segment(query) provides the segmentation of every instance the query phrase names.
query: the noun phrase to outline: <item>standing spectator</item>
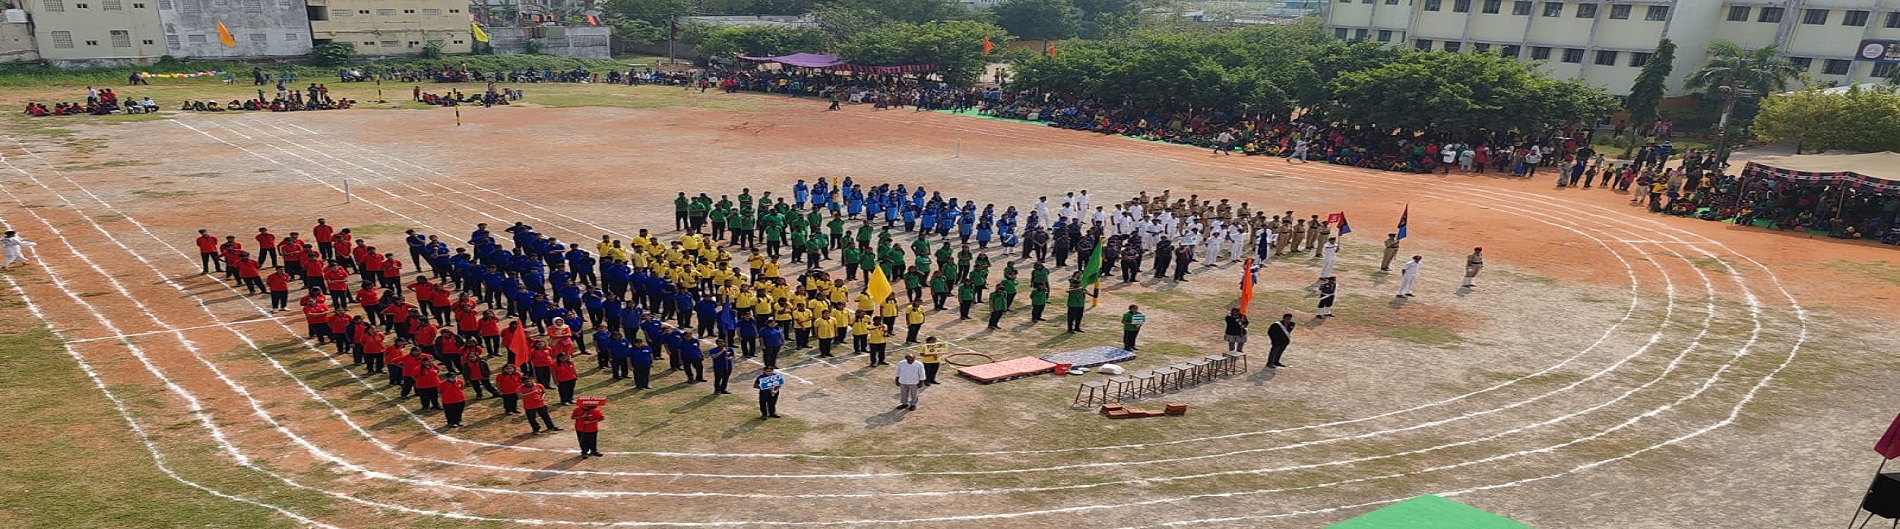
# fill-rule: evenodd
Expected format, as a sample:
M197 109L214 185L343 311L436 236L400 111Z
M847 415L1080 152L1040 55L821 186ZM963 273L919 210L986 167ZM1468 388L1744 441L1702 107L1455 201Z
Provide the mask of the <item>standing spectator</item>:
M1138 350L1136 346L1137 338L1142 326L1145 322L1145 315L1140 312L1138 305L1131 304L1121 318L1123 325L1123 349L1132 352Z
M1318 288L1319 299L1318 304L1318 308L1315 313L1317 318L1328 318L1333 317L1332 310L1336 297L1337 289L1337 280L1332 278L1322 280Z
M207 275L213 271L223 272L222 260L219 255L219 242L216 237L208 234L208 230L198 229L199 236L195 240L201 259L201 275ZM13 232L9 231L7 237L13 237Z
M1224 340L1228 347L1228 351L1240 352L1244 350L1244 346L1247 340L1247 333L1250 322L1247 316L1238 308L1232 308L1225 318Z
M262 265L267 259L272 267L281 266L278 249L278 238L265 227L260 227L255 238L259 244L256 260Z
M582 459L591 456L599 457L604 456L597 448L599 425L604 419L604 412L590 402L573 409L571 416L574 421L574 429L576 433Z
M1402 270L1400 283L1396 297L1413 297L1413 287L1418 276L1421 265L1422 256L1414 255L1412 259L1403 266Z
M904 360L897 365L895 382L900 389L898 409L916 410L922 384L926 379L926 369L923 364L917 361L916 354L906 354Z
M1268 368L1275 368L1288 367L1280 361L1286 348L1290 343L1290 335L1296 324L1293 320L1293 314L1283 314L1282 318L1269 327L1268 333L1271 344L1268 360Z
M759 390L759 406L761 414L761 419L774 418L779 418L776 409L780 389L784 384L784 379L782 375L777 374L775 368L767 367L755 378L754 387Z
M1468 255L1466 268L1462 286L1466 288L1475 288L1474 281L1475 277L1484 266L1481 247L1476 247L1471 254Z
M522 404L532 433L537 434L543 430L543 424L547 431L561 431L553 423L545 402L546 387L538 382L530 381L524 381L521 393Z

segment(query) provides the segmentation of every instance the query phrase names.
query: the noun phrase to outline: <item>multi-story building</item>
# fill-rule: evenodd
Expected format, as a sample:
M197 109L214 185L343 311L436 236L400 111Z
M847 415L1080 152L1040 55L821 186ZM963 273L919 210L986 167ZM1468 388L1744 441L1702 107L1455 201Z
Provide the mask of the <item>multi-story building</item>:
M359 55L397 55L418 53L431 41L440 42L443 53L469 53L473 47L467 0L307 0L307 15L313 43L347 42L353 44Z
M1900 62L1900 0L1781 0L1777 1L1671 0L1591 0L1575 1L1479 0L1334 0L1324 9L1327 29L1337 38L1376 41L1393 45L1458 52L1493 53L1538 62L1556 77L1577 79L1625 95L1663 37L1677 43L1676 63L1666 87L1671 95L1686 93L1681 80L1707 62L1706 43L1723 39L1747 48L1775 46L1817 84L1849 84L1887 78ZM1894 51L1891 55L1861 50L1871 43Z
M155 59L168 53L162 41L164 33L159 20L157 0L20 0L22 6L30 16L33 37L41 58L59 64L133 64Z
M178 58L233 58L298 56L308 54L311 49L309 22L304 18L305 0L146 0L156 3L158 17L163 27L166 53ZM221 43L218 24L221 20L232 37L236 46L227 46Z

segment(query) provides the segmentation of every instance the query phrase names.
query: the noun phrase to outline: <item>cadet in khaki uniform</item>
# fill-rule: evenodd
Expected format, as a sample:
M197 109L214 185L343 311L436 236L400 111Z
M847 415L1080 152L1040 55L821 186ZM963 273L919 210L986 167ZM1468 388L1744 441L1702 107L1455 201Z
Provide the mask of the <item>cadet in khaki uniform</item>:
M1321 238L1320 229L1325 223L1321 222L1318 215L1312 215L1307 224L1308 228L1307 235L1304 240L1304 250L1315 250Z
M1396 233L1389 233L1387 239L1385 240L1380 271L1385 272L1389 272L1389 265L1399 253L1400 242Z
M1467 265L1462 286L1466 288L1475 288L1474 281L1475 277L1484 266L1481 246L1473 249L1473 252L1467 256Z
M1329 223L1318 221L1315 215L1315 222L1317 222L1317 230L1312 232L1309 237L1309 249L1315 249L1315 257L1321 257L1321 250L1314 248L1313 241L1331 241L1332 230ZM1322 243L1321 248L1324 248Z

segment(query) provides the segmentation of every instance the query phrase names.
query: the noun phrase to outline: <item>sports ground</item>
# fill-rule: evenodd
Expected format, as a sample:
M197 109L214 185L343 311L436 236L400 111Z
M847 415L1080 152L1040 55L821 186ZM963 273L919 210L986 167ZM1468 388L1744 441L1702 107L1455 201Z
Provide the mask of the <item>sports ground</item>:
M1892 416L1900 262L1890 248L1650 214L1618 194L1486 175L1413 175L1249 157L952 114L852 107L829 113L817 101L635 87L531 85L525 105L455 110L394 104L338 112L167 114L141 119L11 118L0 122L0 223L39 244L37 266L6 272L0 323L0 525L19 527L485 527L490 526L1321 527L1415 496L1434 493L1541 528L1822 527L1850 514L1878 457L1869 449ZM408 228L459 240L477 223L524 223L574 243L669 229L675 193L789 192L792 181L845 176L862 183L901 182L1003 208L1086 188L1099 204L1164 190L1307 215L1345 212L1355 231L1341 240L1339 318L1312 320L1318 262L1302 256L1266 264L1250 313L1261 323L1290 311L1300 323L1283 369L1253 371L1162 398L1191 405L1187 416L1115 421L1069 406L1081 377L1039 377L983 386L958 379L926 390L919 412L894 413L890 372L854 359L787 358L786 420L758 421L748 392L716 397L671 375L646 392L583 372L580 393L611 398L599 459L575 459L571 436L533 436L489 401L471 401L469 427L455 431L301 336L299 317L267 314L263 299L199 273L190 243L199 228L218 234L306 231L317 217L394 247ZM1132 302L1149 314L1136 369L1221 350L1220 318L1237 299L1240 266L1226 263L1176 282L1108 282L1081 335L1013 316L1000 331L932 312L926 333L999 359L1118 343L1115 318ZM1379 243L1409 205L1404 254L1425 256L1417 297L1394 301L1397 275L1378 272ZM1488 264L1476 290L1458 289L1464 254L1483 245ZM197 86L153 89L168 96L244 94L243 87ZM332 87L334 96L375 99L360 85Z

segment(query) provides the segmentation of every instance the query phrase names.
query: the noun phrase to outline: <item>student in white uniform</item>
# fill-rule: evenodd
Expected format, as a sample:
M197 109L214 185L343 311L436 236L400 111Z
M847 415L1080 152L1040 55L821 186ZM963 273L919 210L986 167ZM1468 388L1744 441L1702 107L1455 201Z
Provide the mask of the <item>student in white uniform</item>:
M9 230L4 233L4 237L0 237L0 254L4 254L4 262L0 264L0 270L10 269L17 262L24 266L29 262L24 255L24 248L37 246L36 244L18 237L15 231Z
M1398 291L1396 297L1413 297L1413 287L1420 271L1422 256L1414 255L1412 259L1403 266Z

